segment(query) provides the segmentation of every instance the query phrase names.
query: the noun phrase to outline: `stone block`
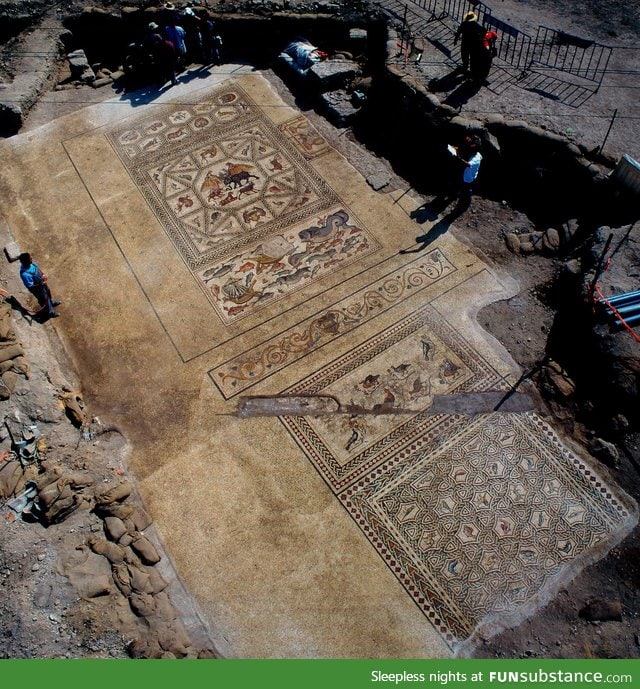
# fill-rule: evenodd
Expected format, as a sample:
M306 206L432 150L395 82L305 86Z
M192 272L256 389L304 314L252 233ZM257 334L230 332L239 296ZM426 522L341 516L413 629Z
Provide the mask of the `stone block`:
M544 241L546 246L548 246L554 252L558 250L560 246L560 236L558 231L554 228L549 228L545 233Z
M477 120L464 117L459 114L451 119L450 124L454 127L462 129L468 132L479 132L482 128L482 123Z
M391 179L389 174L383 170L375 173L369 176L366 180L369 185L376 191L378 191L383 188L389 184Z
M578 276L581 272L581 262L577 259L572 259L568 261L563 265L564 271L569 275Z
M505 120L503 115L499 114L489 114L484 118L487 125L491 126L492 125L496 125L503 124Z
M85 68L90 67L85 53L83 49L78 49L67 54L67 58L73 73L74 69L81 73Z
M425 104L427 111L432 111L438 109L441 105L441 101L434 95L428 93L424 95L423 100Z
M530 234L530 240L534 247L539 250L542 248L542 244L544 235L544 233L539 231L535 231Z
M309 77L316 82L322 92L329 91L336 88L345 86L347 82L354 78L359 71L359 66L354 62L343 60L325 60L312 66L309 71Z
M83 72L79 79L82 83L87 84L91 84L96 78L95 74L91 68L89 68Z
M112 79L109 77L104 77L100 78L97 78L90 82L91 86L94 88L99 88L107 85L113 83Z
M356 28L351 28L349 31L349 39L356 42L363 43L367 41L368 35L366 29Z
M348 122L358 113L358 109L354 106L348 93L344 90L337 90L328 92L321 95L320 99L327 113L329 119L337 126L342 127L347 126Z
M453 107L447 104L441 103L439 109L440 114L444 117L448 117L452 118L458 114L458 111Z
M527 122L519 120L505 120L503 124L508 128L513 129L529 129L529 126Z
M17 261L21 252L17 242L14 241L9 243L4 247L4 251L8 261L11 262Z
M514 253L518 253L520 250L520 240L518 236L514 233L508 233L505 238L505 241L507 245L508 249Z

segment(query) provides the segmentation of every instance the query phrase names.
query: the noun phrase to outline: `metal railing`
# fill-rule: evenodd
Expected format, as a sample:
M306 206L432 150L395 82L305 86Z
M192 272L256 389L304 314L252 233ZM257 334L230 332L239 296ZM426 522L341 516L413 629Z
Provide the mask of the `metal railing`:
M597 83L599 87L604 77L612 51L611 47L540 25L538 29L530 60L531 64L536 63L553 69L572 74L581 78Z
M405 51L405 60L417 36L424 36L448 56L452 57L452 39L458 25L469 11L474 11L478 16L478 23L497 32L496 55L504 69L510 66L519 71L519 78L505 72L508 81L526 83L528 88L549 94L573 106L579 106L594 93L592 88L561 78L558 73L570 74L581 79L597 84L597 91L607 70L612 48L601 44L540 25L534 37L495 17L490 7L478 0L400 0L392 2L387 5L402 7L404 11L403 16L391 10L389 6L383 9L403 20L402 43L401 52ZM436 30L431 29L436 23L440 27ZM408 22L408 13L413 18Z
M486 5L478 0L411 0L412 4L416 5L430 14L430 21L441 21L446 18L450 18L460 23L468 12L473 11L477 14L480 22L484 22L484 17L491 14L490 8Z

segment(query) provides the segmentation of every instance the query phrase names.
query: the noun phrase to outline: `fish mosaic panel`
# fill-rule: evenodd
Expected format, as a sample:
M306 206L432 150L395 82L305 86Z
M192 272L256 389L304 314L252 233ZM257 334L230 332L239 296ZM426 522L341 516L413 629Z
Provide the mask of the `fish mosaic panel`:
M106 135L111 144L222 322L229 325L373 252L381 245L307 161L331 149L321 136L298 117L277 128L238 84L220 87L197 104L167 106L161 113L133 122Z

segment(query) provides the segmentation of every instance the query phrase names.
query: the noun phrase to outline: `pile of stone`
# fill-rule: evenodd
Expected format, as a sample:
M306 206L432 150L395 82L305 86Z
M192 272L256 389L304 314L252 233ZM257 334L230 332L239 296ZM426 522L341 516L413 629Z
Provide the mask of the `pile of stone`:
M5 301L0 303L0 401L9 399L17 384L20 376L29 377L29 365L24 355L24 351L16 336L13 327L10 304Z
M527 255L536 253L551 256L559 255L570 246L579 228L578 220L572 219L557 228L549 228L544 231L539 231L520 233L508 233L505 238L506 246L514 253Z
M70 471L60 464L44 460L24 466L18 456L6 458L0 465L0 498L16 497L7 503L14 512L49 527L65 520L78 509L92 510L102 521L104 537L93 535L86 539L84 560L64 572L83 598L122 594L140 623L139 633L129 646L130 655L139 658L211 658L217 655L210 649L195 648L167 593L168 583L155 567L162 559L158 550L144 532L153 523L145 510L131 501L132 485L125 480L101 492L95 492L94 480L88 471ZM108 563L105 569L102 558Z
M106 558L110 564L114 584L121 594L126 597L133 612L144 620L146 632L130 644L129 651L133 657L159 658L212 657L212 652L193 649L191 640L173 607L166 590L168 584L154 566L160 562L161 557L154 545L143 533L151 524L151 520L143 509L128 501L132 492L132 486L128 481L124 481L96 496L94 512L102 518L105 538L94 537L88 538L88 545L93 552Z
M71 76L56 86L56 90L60 90L74 88L84 85L90 85L94 88L99 88L113 83L122 78L125 74L121 66L118 70L112 71L100 63L90 64L83 49L78 49L67 54L66 56L70 68Z

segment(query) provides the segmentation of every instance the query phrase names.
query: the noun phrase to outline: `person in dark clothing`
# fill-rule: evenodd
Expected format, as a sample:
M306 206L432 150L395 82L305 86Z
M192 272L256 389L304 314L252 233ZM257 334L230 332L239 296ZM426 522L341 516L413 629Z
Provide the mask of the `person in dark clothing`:
M202 52L204 64L221 64L221 52L222 40L216 29L215 23L209 16L205 8L198 11L200 22L200 31L202 42Z
M50 290L46 283L47 280L36 263L32 261L30 253L22 253L19 257L20 265L20 276L24 285L36 298L41 308L40 311L45 313L47 317L52 318L59 316L54 307L59 306L61 302L53 299Z
M492 64L493 59L496 54L496 43L499 35L494 31L490 30L484 34L480 47L472 54L471 67L471 76L473 81L479 85L483 83L488 77Z
M171 41L163 37L159 32L159 26L153 22L148 25L149 33L145 39L145 43L150 51L155 69L155 76L162 81L163 84L169 81L175 86L178 82L176 77L177 53L176 49Z
M463 70L468 71L475 51L482 45L482 41L485 31L482 26L478 23L478 15L474 12L468 12L464 17L463 21L459 26L454 38L454 45L461 39L461 52Z
M181 23L186 33L185 38L185 42L188 62L200 62L202 58L201 22L199 18L191 7L188 6L183 8L181 15Z

